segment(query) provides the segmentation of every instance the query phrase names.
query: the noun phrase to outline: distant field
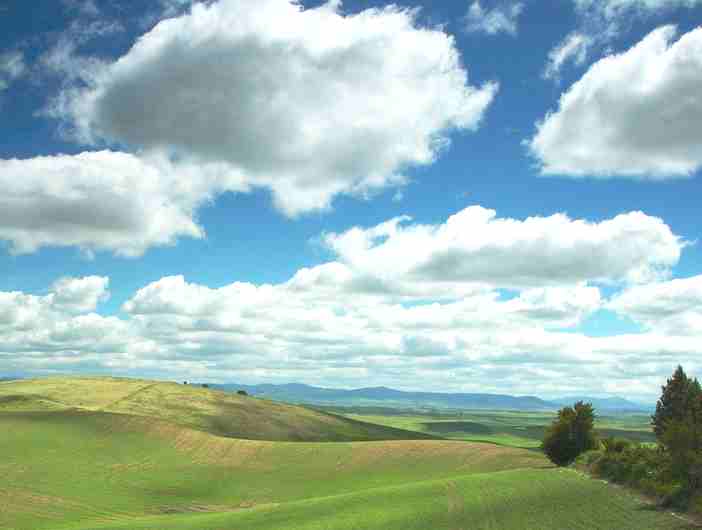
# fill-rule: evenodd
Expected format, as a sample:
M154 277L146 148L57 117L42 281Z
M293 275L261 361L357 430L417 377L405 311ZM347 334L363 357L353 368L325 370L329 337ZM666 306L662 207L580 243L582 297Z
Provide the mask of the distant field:
M686 527L671 515L650 509L622 490L552 467L538 451L454 440L412 439L417 433L366 424L295 407L280 409L263 400L224 395L204 389L164 383L102 379L73 381L66 379L0 384L0 527L4 530L92 529L345 530L575 529L669 529ZM214 432L270 432L277 436L320 438L320 429L330 429L323 442L284 442L224 437L206 430L215 424ZM389 436L386 441L332 442L327 440L347 433ZM302 428L295 426L296 418L313 423Z
M353 419L450 439L494 443L507 446L525 448L536 448L540 446L545 427L554 419L554 413L532 412L487 411L471 411L448 413L422 413L386 410L379 414L373 410L369 413L361 408L343 408L336 407L331 409ZM651 430L649 416L641 414L606 416L598 417L596 424L598 432L603 436L617 436L640 442L654 442L655 438Z

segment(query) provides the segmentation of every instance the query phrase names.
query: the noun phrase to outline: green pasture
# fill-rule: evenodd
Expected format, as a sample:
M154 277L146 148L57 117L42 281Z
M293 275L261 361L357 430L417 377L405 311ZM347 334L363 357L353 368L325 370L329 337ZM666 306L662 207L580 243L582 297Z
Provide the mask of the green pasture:
M686 523L668 513L657 511L622 490L567 470L555 469L539 451L501 445L436 438L455 436L458 420L462 429L477 429L478 420L499 430L496 439L509 428L536 427L545 417L527 414L518 421L509 413L483 413L450 418L443 416L362 416L352 418L177 384L105 378L51 379L0 384L0 527L4 530L83 530L103 528L128 529L354 530L581 529L652 529L687 528Z
M334 408L348 418L448 439L493 443L505 446L536 449L540 446L546 426L550 424L554 417L554 413L509 411L474 411L431 413L392 411L368 414L361 408L348 408L344 409ZM601 436L615 436L625 438L638 442L651 442L656 441L650 426L650 418L644 414L633 415L599 416L596 422L597 430Z
M129 526L131 519L149 515L206 512L225 512L258 506L352 493L378 487L397 486L430 479L447 479L475 473L549 466L542 456L528 451L452 441L418 440L376 442L292 443L228 439L149 418L90 411L65 411L61 412L0 412L0 453L3 457L0 467L0 528L35 529L56 528L65 523L122 521Z
M667 513L657 511L623 491L614 491L608 485L580 476L571 470L517 470L471 475L451 479L423 481L347 494L323 497L226 513L152 517L131 521L127 524L118 522L96 526L82 525L71 527L77 529L160 529L167 528L187 530L223 529L242 530L425 530L429 529L516 530L534 529L545 530L605 530L678 529L691 528L688 523Z

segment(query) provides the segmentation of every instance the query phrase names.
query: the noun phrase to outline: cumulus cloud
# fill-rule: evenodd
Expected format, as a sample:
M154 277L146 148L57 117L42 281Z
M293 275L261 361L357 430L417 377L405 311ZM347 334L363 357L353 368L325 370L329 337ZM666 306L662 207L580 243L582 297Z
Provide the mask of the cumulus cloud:
M193 167L185 165L174 165L166 158L141 158L131 154L107 151L60 155L25 159L0 160L0 184L4 191L0 199L0 239L10 242L12 251L19 254L33 252L44 246L76 246L88 252L106 250L125 256L138 256L151 246L171 245L180 237L203 237L204 233L194 218L196 207L220 186L237 189L237 177L228 170L214 165Z
M702 102L699 97L699 87L702 83L702 27L692 31L673 41L676 31L673 26L664 26L654 31L626 52L606 57L591 66L584 76L563 94L557 110L548 114L537 126L537 132L529 144L530 151L539 162L543 173L580 177L591 176L600 178L621 177L655 180L693 175L702 165Z
M77 278L64 277L58 280L52 285L51 290L53 295L51 298L51 304L58 309L79 313L93 311L97 308L98 303L105 301L109 298L108 286L110 278L97 276L87 276L89 277Z
M690 278L678 279L630 288L617 296L608 304L611 309L642 324L648 329L660 330L670 334L679 335L702 335L702 276L695 276Z
M26 72L27 68L25 61L23 52L18 50L14 50L0 54L0 93L10 87L11 83L19 78Z
M570 220L564 216L519 220L495 218L491 211L470 208L438 226L416 225L403 217L366 230L358 228L330 238L339 259L297 271L288 281L275 284L236 282L217 288L190 282L182 276L167 276L142 287L122 305L123 318L104 317L92 312L107 295L108 278L94 277L58 280L45 296L0 292L0 369L38 373L63 370L119 373L242 382L302 380L309 383L357 386L380 384L416 389L551 394L587 391L605 393L624 388L649 396L658 390L659 379L670 373L672 363L694 361L700 336L653 322L646 333L602 338L584 336L577 327L602 307L635 315L647 313L626 301L638 287L633 285L612 301L604 300L599 288L590 281L603 279L594 261L604 260L614 282L674 264L680 243L659 220L635 213L596 223ZM414 266L447 249L460 250L466 263L477 262L476 272L468 269L440 278ZM502 272L486 277L486 239L496 239L502 251L493 257L496 269L508 262L516 278L529 278L528 283L505 280ZM570 234L568 255L586 262L580 269L561 275L556 282L545 279L564 265L554 247L565 243L557 234ZM408 248L430 249L404 269L397 269L402 258L412 255ZM640 307L663 298L653 293L634 298ZM538 276L530 260L536 260L544 270ZM498 286L523 283L506 293ZM605 370L610 374L606 382L595 376ZM649 257L630 251L638 245ZM690 289L685 285L672 290L682 293ZM627 240L636 242L622 250ZM690 311L694 301L681 310Z
M101 353L119 354L130 348L138 347L138 339L131 337L128 330L129 324L115 317L104 317L92 312L100 301L105 300L108 295L108 278L92 276L83 278L63 278L54 283L48 295L40 296L17 292L0 292L0 365L21 365L29 369L38 361L45 363L49 361L81 357Z
M520 2L505 3L498 5L491 9L485 9L481 4L479 0L475 0L471 5L465 18L466 31L485 33L489 35L495 35L501 33L505 33L516 36L518 28L518 19L524 8L524 4Z
M198 162L227 163L251 185L271 189L276 203L288 215L329 207L335 194L359 194L406 181L402 173L407 167L430 164L449 143L448 132L454 129L475 130L498 89L491 81L479 87L471 85L452 37L438 29L418 27L414 11L391 6L350 15L341 13L339 1L307 10L291 0L222 0L211 4L195 3L188 13L161 22L138 40L129 52L112 64L84 67L86 88L68 87L54 103L52 113L69 121L82 141L91 143L105 140L144 150L164 150Z
M548 217L532 217L522 220L496 217L496 211L473 205L450 217L445 223L438 225L408 224L409 218L399 218L369 229L357 227L340 234L331 233L325 236L325 242L338 255L340 260L358 270L375 272L379 277L396 278L406 277L428 282L474 282L500 287L534 287L591 281L619 281L642 282L664 275L677 263L684 243L661 219L634 212L596 223L571 219L562 213Z

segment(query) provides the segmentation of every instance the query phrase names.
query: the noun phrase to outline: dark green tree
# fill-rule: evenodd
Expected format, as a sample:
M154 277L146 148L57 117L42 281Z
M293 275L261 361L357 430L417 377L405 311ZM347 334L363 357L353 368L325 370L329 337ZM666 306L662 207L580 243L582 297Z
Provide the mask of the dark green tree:
M671 419L666 421L664 430L660 438L660 443L670 459L670 470L672 478L683 485L689 491L694 491L702 488L702 393L698 393L687 401L685 411L682 419Z
M592 405L581 402L577 402L573 407L565 407L558 412L558 416L547 429L542 444L542 448L550 460L557 465L562 466L570 464L582 453L597 447L597 442L594 432L594 424L595 414Z
M666 385L662 387L662 394L657 403L655 413L652 417L652 424L654 432L661 443L665 446L665 432L670 422L684 422L689 413L691 404L702 394L702 389L697 379L691 380L685 373L682 366L678 366L672 377L668 379Z

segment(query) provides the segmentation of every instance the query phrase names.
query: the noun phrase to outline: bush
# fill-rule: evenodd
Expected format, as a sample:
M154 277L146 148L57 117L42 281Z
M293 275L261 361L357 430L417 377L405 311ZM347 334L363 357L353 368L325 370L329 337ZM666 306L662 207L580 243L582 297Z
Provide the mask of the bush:
M614 437L606 437L601 440L601 443L606 453L621 453L623 452L632 446L632 442L626 439Z

